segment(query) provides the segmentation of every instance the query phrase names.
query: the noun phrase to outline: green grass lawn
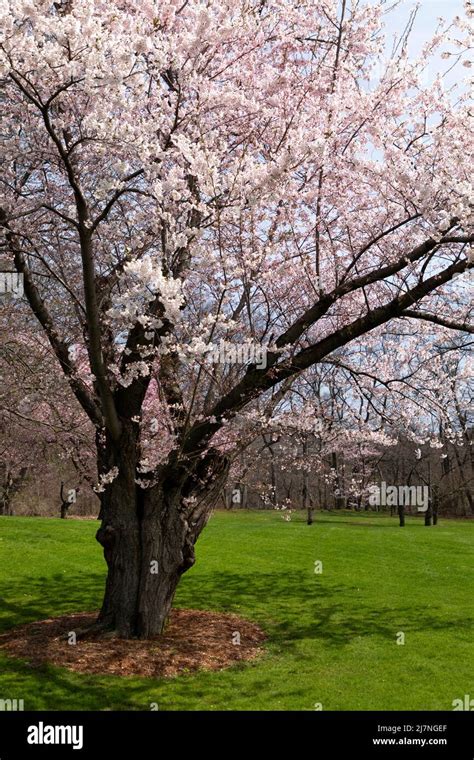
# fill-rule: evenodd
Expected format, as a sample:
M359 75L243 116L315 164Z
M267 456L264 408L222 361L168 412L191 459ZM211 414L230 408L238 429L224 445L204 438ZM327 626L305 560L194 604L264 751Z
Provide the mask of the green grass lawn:
M233 612L258 622L269 634L266 653L260 660L223 671L185 675L169 680L86 676L51 667L33 668L27 664L0 654L0 698L24 698L25 709L148 710L153 702L162 710L313 710L318 702L324 710L452 710L452 700L474 694L474 575L474 522L442 520L439 526L426 529L419 518L408 518L404 530L390 517L318 514L314 526L308 527L299 513L286 523L279 513L215 513L197 545L197 565L183 577L176 601L177 606ZM97 609L100 603L105 573L100 548L94 539L97 522L48 519L2 517L0 521L0 630L58 614ZM405 633L405 645L397 645L397 633ZM315 561L322 561L322 574L315 573Z

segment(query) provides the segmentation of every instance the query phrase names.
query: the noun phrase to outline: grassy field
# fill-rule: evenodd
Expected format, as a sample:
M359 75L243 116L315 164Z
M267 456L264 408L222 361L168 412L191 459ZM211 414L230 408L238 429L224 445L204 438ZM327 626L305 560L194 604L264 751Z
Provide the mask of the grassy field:
M183 579L176 602L178 606L234 612L258 622L270 635L263 659L216 673L204 672L169 680L84 676L53 667L36 668L0 654L0 698L24 698L26 709L148 710L155 701L161 710L313 710L318 702L324 710L450 710L454 699L474 694L474 573L474 523L442 520L439 526L426 529L418 518L408 518L405 529L397 528L397 520L388 517L318 514L316 524L308 528L299 514L286 523L278 513L216 513L197 545L197 564ZM50 519L0 517L0 630L62 613L97 609L100 603L104 576L102 554L94 539L96 522ZM405 645L396 644L399 632L405 634ZM316 561L322 562L322 573L314 573Z

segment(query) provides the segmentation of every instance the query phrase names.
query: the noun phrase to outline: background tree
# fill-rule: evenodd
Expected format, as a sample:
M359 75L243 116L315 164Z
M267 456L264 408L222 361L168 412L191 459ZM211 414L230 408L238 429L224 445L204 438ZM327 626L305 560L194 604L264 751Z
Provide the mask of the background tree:
M17 306L11 301L8 306L4 302L0 321L0 467L3 513L10 514L23 502L27 502L26 511L43 513L47 508L51 515L58 512L59 482L62 477L68 482L81 483L88 494L83 502L95 504L97 514L97 498L92 490L98 481L94 451L94 429L64 380L57 372L56 359L42 333L35 329L30 332L24 330ZM10 330L13 323L16 327L15 334Z

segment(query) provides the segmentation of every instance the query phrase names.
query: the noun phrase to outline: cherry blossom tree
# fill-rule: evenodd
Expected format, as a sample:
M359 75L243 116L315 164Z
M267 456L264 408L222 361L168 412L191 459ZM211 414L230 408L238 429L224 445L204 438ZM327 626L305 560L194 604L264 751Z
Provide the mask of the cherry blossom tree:
M362 361L357 343L344 347L294 381L291 388L267 420L256 410L240 415L240 427L232 448L232 468L228 486L226 506L269 505L278 508L306 508L311 523L312 508L351 507L358 509L370 507L370 487L381 481L401 485L424 484L432 491L436 483L440 488L440 504L445 513L470 508L472 443L472 364L469 360L470 337L467 332L435 329L428 321L418 325L408 321L393 327L381 343L365 341ZM418 355L415 349L420 337L415 332L422 331L424 345L432 348Z
M92 496L97 477L94 449L94 428L71 392L65 379L57 374L57 361L45 336L31 321L30 315L23 313L23 320L18 313L18 305L3 303L0 316L0 502L0 514L9 514L12 510L12 499L28 482L45 481L50 489L56 483L58 470L66 469L73 472L77 484L83 484ZM50 492L50 498L60 499L59 482L56 494ZM15 324L15 334L11 330L11 324Z
M448 89L441 74L429 80L430 60L443 51L462 66L469 43L469 10L451 26L442 25L416 61L408 57L405 34L385 62L384 15L387 3L338 0L68 0L1 0L0 13L4 133L1 218L5 252L23 278L25 299L49 342L61 371L96 432L102 523L97 535L109 569L99 625L123 637L156 635L163 630L180 576L194 564L194 546L229 468L228 450L241 413L275 408L295 378L349 345L360 348L380 342L391 325L429 321L433 329L469 330L465 281L471 265L468 249L473 240L469 161L474 141L466 86ZM428 350L416 331L412 351Z

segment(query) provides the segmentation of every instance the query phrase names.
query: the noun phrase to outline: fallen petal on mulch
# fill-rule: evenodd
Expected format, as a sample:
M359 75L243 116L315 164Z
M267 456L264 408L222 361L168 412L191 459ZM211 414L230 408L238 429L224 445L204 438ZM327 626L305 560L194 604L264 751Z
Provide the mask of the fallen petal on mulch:
M75 638L69 634L91 626L99 613L70 614L24 625L0 635L0 649L6 653L26 660L35 666L47 663L82 673L153 677L170 677L199 670L220 670L242 661L253 660L262 654L265 635L258 625L234 615L198 610L174 609L164 635L149 640L105 638L98 635L78 639L75 644L67 643Z

